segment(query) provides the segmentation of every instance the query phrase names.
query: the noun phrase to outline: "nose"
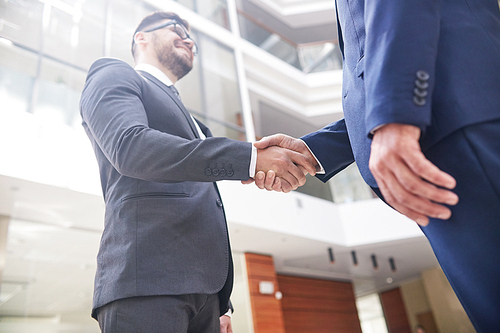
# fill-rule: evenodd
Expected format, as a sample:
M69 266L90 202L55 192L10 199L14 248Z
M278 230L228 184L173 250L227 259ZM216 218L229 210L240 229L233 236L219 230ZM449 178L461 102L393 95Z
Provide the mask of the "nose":
M190 38L187 38L183 40L184 43L191 49L192 49L194 45L194 41Z

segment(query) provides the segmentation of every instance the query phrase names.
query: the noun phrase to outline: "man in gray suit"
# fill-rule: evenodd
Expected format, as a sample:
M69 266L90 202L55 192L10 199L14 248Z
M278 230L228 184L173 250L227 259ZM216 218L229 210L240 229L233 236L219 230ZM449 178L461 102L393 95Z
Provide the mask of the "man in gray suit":
M304 172L315 173L311 157L277 147L257 151L250 143L211 136L209 129L193 118L184 107L173 84L191 70L197 46L187 33L188 23L173 13L157 12L143 18L134 35L132 51L136 65L135 69L119 59L100 58L90 68L81 99L81 113L85 130L94 148L100 172L103 193L106 206L105 225L98 256L92 316L97 319L103 332L163 332L179 333L190 332L231 332L229 299L233 281L233 266L224 209L215 181L220 180L246 180L254 176L255 172L273 170L296 188L305 182Z

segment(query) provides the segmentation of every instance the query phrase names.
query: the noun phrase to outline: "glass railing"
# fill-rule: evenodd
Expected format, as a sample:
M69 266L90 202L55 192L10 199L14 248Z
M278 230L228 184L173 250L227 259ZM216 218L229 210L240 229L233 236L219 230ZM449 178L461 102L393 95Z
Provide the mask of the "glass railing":
M175 0L175 1L197 13L204 17L221 26L229 30L230 30L230 27L228 15L227 4L226 0Z
M319 43L298 45L286 39L257 21L239 11L238 19L241 37L262 49L300 70L307 73L341 69L342 65L342 60L340 51L338 45L331 42L325 42Z

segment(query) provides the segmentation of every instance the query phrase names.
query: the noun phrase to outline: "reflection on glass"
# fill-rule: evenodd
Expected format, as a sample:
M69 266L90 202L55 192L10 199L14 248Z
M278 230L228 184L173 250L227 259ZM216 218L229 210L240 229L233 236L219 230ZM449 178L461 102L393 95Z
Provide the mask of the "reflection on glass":
M148 6L142 2L134 0L110 0L107 10L108 18L109 22L107 27L109 30L107 33L108 38L106 46L107 50L105 55L121 59L133 66L133 61L131 53L131 45L134 32L141 20L147 15L156 10L156 9Z
M239 115L242 109L237 78L234 52L206 35L199 34L200 53L199 58L202 67L201 78L202 87L204 94L204 102L205 112L210 118L214 118L229 123L241 126L241 119Z
M285 39L276 33L273 32L260 23L240 13L238 17L240 28L241 37L271 54L306 73L341 69L342 65L342 57L338 45L329 42L325 42L309 45L297 45Z
M40 47L40 39L42 27L42 18L44 5L41 1L35 0L25 0L23 1L0 1L0 35L14 42L34 50L38 51Z
M103 56L104 44L104 26L105 2L98 0L68 0L64 2L58 1L50 2L46 2L44 10L44 53L51 56L79 67L87 68L96 58Z
M246 17L240 14L238 18L241 36L255 45L270 53L291 65L299 69L301 69L296 45L284 39L277 34L270 31L255 21L252 21Z
M35 115L53 123L58 122L74 127L79 127L81 122L79 116L79 103L81 91L83 87L86 73L49 60L43 60L41 74L39 84L39 90L33 112Z
M318 72L332 70L338 70L342 68L342 56L338 45L331 43L319 43L321 44L305 45L300 46L298 50L302 70L307 73Z
M374 198L374 193L367 184L363 180L355 163L353 163L330 180L333 184L333 195L335 203L346 203L361 200L365 200Z
M230 26L228 17L227 4L227 0L176 0L177 2L201 15L206 18L219 25L229 30Z
M35 75L36 77L36 67L37 59L35 54L25 51L14 46L5 46L0 44L0 93L1 109L5 111L15 111L26 112L29 110Z

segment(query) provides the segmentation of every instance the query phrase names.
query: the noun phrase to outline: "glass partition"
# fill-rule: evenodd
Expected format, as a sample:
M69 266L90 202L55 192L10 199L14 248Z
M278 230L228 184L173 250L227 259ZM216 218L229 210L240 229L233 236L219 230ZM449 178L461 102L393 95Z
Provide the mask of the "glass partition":
M229 30L230 30L230 25L228 15L227 4L227 0L174 0L177 2L199 14L217 24Z
M24 1L0 1L0 36L8 39L17 44L23 45L25 47L37 51L40 49L40 40L42 29L42 21L44 5L43 2L36 0L26 0Z
M79 103L81 91L83 89L86 73L83 71L69 67L54 61L44 59L42 63L41 72L39 82L37 98L33 111L34 115L48 121L55 123L61 123L76 128L80 128L81 124L79 113Z
M46 2L44 10L44 25L45 25L43 42L44 44L43 50L45 54L82 68L87 68L95 59L104 55L105 17L105 2L98 0L68 0L64 2L60 1Z
M133 59L131 53L131 47L133 34L139 23L146 15L156 10L156 9L147 5L142 2L134 0L109 0L106 10L107 16L106 45L105 56L115 57L123 60L133 66Z
M214 136L224 136L245 141L245 131L243 126L241 114L242 110L235 61L234 51L206 35L193 30L193 36L199 45L200 53L196 56L193 71L176 83L182 99L187 108L201 121L205 123L211 130Z
M5 45L0 42L0 100L2 104L2 109L9 112L13 111L28 112L30 105L34 82L36 74L37 58L35 54L24 50L13 45Z
M330 180L332 185L334 201L337 203L345 203L362 200L372 199L376 197L376 196L369 186L365 183L355 163L353 163Z
M266 28L261 24L239 12L238 18L241 37L291 65L299 69L302 69L299 60L297 46L291 42L286 40L282 37Z
M240 12L238 16L241 37L262 49L284 61L298 69L308 73L332 70L337 70L342 68L342 57L338 45L331 42L322 42L311 44L298 45L286 39L257 21L246 15Z

